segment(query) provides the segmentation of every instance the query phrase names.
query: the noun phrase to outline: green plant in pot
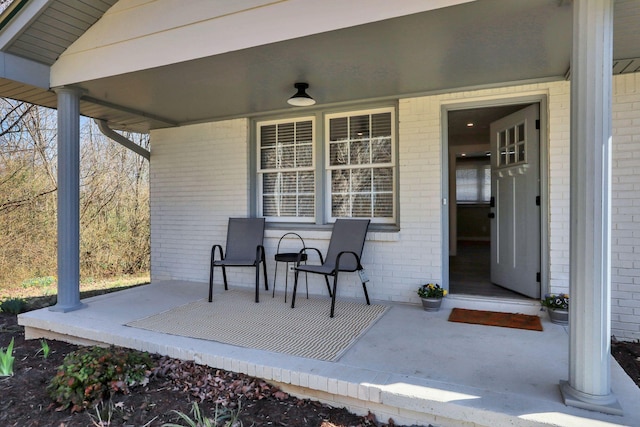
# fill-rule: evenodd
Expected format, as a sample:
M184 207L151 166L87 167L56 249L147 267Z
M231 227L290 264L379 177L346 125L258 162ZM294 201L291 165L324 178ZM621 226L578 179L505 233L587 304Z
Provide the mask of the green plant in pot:
M436 283L429 283L422 285L418 288L417 293L421 299L424 310L429 311L436 311L440 308L442 300L447 294L447 290L442 288Z
M552 323L560 324L564 325L568 324L569 296L568 294L562 293L556 294L550 293L545 295L541 301L541 305L546 308Z

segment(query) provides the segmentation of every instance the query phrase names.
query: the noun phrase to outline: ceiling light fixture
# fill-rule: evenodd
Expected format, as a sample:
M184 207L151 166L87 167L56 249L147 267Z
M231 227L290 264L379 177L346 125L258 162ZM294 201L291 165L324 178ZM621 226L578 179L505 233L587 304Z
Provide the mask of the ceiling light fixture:
M306 89L310 86L306 83L295 83L294 86L298 91L292 97L287 100L288 104L295 106L310 106L315 104L317 102L313 98L306 93Z
M473 127L474 125L474 123L473 122L469 122L465 125L468 127Z

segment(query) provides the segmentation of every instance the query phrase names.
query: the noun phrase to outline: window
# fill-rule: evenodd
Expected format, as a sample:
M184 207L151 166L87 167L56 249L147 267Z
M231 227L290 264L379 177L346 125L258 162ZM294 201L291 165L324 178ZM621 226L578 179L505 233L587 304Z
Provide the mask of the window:
M315 122L321 122L321 112L312 117L257 122L257 148L256 171L257 215L265 217L270 221L319 223L330 222L339 217L369 218L376 223L394 223L396 219L395 108L383 108L372 110L326 115L323 128L316 129Z
M258 148L259 152L258 169L258 185L260 196L260 207L261 215L274 220L307 221L315 221L315 178L313 153L314 141L314 118L308 118L293 121L266 122L258 124Z
M526 163L526 149L525 145L526 141L525 132L525 123L523 122L513 126L499 131L497 136L499 155L499 167L511 166L513 165Z
M327 116L326 177L328 184L327 216L332 219L339 217L353 217L370 218L376 222L392 222L395 214L394 187L394 122L392 108L365 112Z
M464 204L478 204L489 203L491 192L491 167L489 159L463 158L458 158L456 164L456 197L457 203Z

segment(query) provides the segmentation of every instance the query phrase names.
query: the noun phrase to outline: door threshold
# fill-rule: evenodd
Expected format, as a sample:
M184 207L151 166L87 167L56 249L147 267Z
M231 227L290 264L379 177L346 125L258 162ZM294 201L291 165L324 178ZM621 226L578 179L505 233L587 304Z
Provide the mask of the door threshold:
M532 315L539 315L541 310L540 300L534 299L520 299L500 297L492 297L472 295L450 294L443 300L443 306L450 308L461 308L477 310L495 311L502 312L518 313Z

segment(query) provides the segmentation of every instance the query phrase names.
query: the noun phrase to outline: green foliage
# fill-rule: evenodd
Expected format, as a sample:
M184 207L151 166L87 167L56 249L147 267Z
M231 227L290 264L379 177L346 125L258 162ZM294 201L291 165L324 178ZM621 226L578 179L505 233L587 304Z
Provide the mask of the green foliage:
M213 427L220 426L224 427L241 426L243 425L239 418L240 408L235 412L229 409L223 407L219 407L216 403L216 408L212 418L206 417L201 411L197 402L193 402L191 413L193 414L193 418L179 411L173 411L185 424L164 423L162 427Z
M14 359L13 355L14 339L13 337L11 341L5 352L4 348L0 349L0 376L9 376L13 375L13 367Z
M114 347L105 348L95 346L82 348L67 355L55 376L47 387L49 395L61 409L71 408L72 412L94 407L104 399L118 392L128 394L133 386L147 383L152 361L148 354Z
M431 283L427 283L429 284L422 285L418 288L417 293L421 298L442 298L447 295L447 290L443 289L437 284Z
M569 306L569 295L564 293L558 294L545 294L544 298L541 301L541 305L545 307L553 309L557 309L568 310Z
M0 311L12 314L20 314L26 310L27 304L25 300L20 298L14 298L8 299L3 301L0 305Z
M41 347L39 351L37 352L42 353L44 359L47 359L50 353L50 348L46 340L43 339L39 342L41 343Z
M47 287L56 282L56 278L53 276L47 276L43 277L37 277L26 280L21 283L22 288L38 287L43 288Z

